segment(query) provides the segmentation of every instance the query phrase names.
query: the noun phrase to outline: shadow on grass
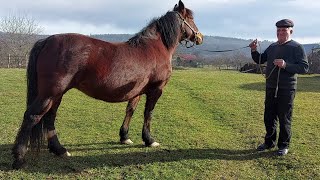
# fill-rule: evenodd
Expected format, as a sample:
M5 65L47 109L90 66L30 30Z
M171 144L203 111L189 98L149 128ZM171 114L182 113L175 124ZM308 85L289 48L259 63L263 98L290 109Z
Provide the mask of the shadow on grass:
M310 76L299 77L298 80L297 90L300 92L320 92L320 75L315 75L317 76ZM265 91L265 82L258 82L256 83L250 83L241 85L240 88L247 90Z
M28 166L21 171L33 173L37 172L44 173L62 175L60 174L79 173L87 169L103 167L120 167L134 165L142 165L160 162L177 162L185 160L219 160L242 161L276 156L274 151L258 152L254 149L242 150L212 149L171 149L173 150L162 148L146 148L141 145L121 145L111 142L113 143L76 144L66 146L71 153L79 154L84 151L91 155L75 156L67 158L61 158L48 153L48 151L41 151L40 154L30 153L26 154ZM11 151L11 145L0 145L1 158L0 163L0 171L10 172L9 171L15 172L11 167L12 160ZM93 146L97 146L99 147L79 148L77 146ZM120 152L126 148L134 148L125 150L127 152ZM109 150L113 153L107 151Z

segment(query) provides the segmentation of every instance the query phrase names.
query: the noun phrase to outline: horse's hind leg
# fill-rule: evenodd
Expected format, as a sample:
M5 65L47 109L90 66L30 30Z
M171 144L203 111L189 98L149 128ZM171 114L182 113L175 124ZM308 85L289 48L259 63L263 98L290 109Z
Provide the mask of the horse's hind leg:
M27 151L27 147L30 137L32 128L38 123L39 123L43 115L51 108L52 104L52 98L48 98L40 99L38 96L33 103L28 107L24 114L24 118L21 126L16 138L15 143L12 149L12 153L14 157L13 168L15 169L19 169L25 165L25 160L24 158Z
M65 156L69 156L71 155L60 143L57 136L54 123L56 118L56 114L59 106L61 102L62 96L55 100L50 110L46 113L42 119L43 119L44 123L44 128L48 131L47 134L48 146L49 152L51 152L59 156L63 155Z
M126 115L124 119L123 123L120 129L119 136L120 134L120 142L123 144L130 144L134 143L129 139L128 133L129 129L129 125L133 114L137 106L140 99L140 96L138 96L130 100L129 101L126 110Z
M162 93L162 89L158 88L151 90L146 94L147 96L146 104L145 105L144 118L144 122L142 132L142 138L145 143L145 146L149 146L154 147L161 145L160 144L154 141L150 134L150 127L152 115L152 112L156 104Z

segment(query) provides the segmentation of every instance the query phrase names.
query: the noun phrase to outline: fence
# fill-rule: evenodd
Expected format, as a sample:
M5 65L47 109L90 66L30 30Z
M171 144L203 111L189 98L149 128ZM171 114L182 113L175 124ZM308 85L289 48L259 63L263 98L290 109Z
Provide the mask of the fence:
M4 55L0 56L0 67L3 68L26 68L26 67L28 63L28 55L23 56L15 55L7 54L9 55Z

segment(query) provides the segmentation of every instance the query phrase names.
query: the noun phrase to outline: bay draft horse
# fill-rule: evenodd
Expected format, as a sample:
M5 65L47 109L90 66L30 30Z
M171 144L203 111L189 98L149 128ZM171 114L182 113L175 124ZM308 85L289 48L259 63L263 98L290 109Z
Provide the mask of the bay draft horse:
M33 150L39 151L44 142L45 137L47 138L49 151L59 156L70 155L66 149L61 145L56 134L54 123L57 111L63 96L68 90L75 88L94 98L108 102L121 102L128 101L125 118L120 129L120 142L126 144L132 143L128 136L129 125L131 118L140 99L141 95L145 94L146 98L142 136L145 146L159 146L150 135L150 125L152 112L172 72L171 59L179 43L185 40L197 44L202 44L203 37L194 23L192 11L184 6L180 0L173 10L160 17L153 20L137 34L125 42L113 43L103 41L78 34L64 34L54 35L36 42L31 51L27 71L27 106L21 126L12 149L14 160L12 167L18 170L26 165L25 157L28 145Z

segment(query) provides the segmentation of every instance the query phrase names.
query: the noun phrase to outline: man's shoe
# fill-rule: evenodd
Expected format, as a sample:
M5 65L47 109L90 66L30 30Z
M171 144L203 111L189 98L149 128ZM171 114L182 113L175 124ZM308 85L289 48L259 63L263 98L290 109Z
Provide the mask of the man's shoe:
M278 155L281 156L283 156L287 154L289 149L287 148L282 148L284 149L279 149L278 151Z
M266 144L264 143L262 144L257 147L257 151L262 151L273 148L274 146L275 148L275 145L269 146Z

